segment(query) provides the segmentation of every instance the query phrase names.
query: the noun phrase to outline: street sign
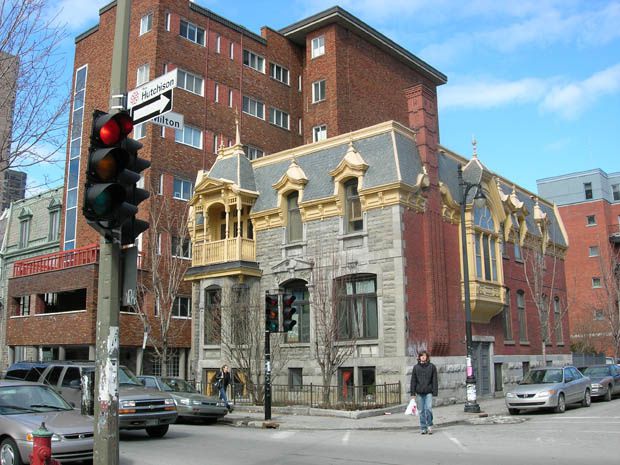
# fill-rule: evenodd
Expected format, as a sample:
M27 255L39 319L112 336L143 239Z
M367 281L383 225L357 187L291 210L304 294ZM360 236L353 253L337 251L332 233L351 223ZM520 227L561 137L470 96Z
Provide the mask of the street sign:
M172 110L173 89L169 89L169 90L150 99L142 102L138 105L134 106L131 110L132 117L134 124L139 124L143 122L148 121Z
M177 129L183 129L184 125L184 115L176 113L172 111L164 115L153 118L151 122L158 125L172 128Z
M128 92L127 99L127 108L130 109L148 100L150 100L175 87L176 87L178 80L178 70L176 69L146 83L139 87Z

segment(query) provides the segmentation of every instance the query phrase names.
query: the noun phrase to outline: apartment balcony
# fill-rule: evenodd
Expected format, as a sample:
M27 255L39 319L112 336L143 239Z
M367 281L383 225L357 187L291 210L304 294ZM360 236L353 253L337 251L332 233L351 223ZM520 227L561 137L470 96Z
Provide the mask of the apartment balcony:
M608 227L608 229L610 234L609 239L611 243L617 246L620 245L620 224L613 224Z
M192 266L204 266L222 263L239 261L252 262L256 262L256 249L254 240L238 237L216 241L204 242L198 242L193 245Z
M99 255L99 247L96 243L91 245L66 251L57 252L53 253L16 261L13 265L13 269L12 278L23 277L43 273L62 270L75 267L97 263Z

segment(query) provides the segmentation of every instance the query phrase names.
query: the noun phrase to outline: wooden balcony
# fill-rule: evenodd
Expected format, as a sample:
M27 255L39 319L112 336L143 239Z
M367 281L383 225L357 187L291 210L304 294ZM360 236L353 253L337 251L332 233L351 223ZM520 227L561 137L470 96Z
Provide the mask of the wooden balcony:
M12 277L21 277L65 269L94 263L98 263L99 247L96 243L91 245L66 251L57 252L17 261L13 265L13 272Z
M237 237L218 241L200 242L193 245L192 266L200 266L237 261L243 261L256 262L256 255L255 240Z

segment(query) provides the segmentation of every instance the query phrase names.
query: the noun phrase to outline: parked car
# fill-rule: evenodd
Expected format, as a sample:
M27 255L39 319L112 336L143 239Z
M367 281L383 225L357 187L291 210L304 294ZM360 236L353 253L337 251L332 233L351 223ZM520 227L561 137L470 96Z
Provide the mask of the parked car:
M120 366L118 371L119 385L119 428L129 430L145 429L149 437L162 437L167 433L170 424L175 423L177 416L177 411L174 399L170 394L147 388L124 366ZM51 362L39 362L35 370L40 370L43 363L45 367L39 375L38 381L53 388L67 401L74 407L81 405L81 378L84 373L95 371L95 363L91 361L78 362L62 361L53 361ZM7 372L16 377L18 372L11 366ZM31 371L24 376L30 378L34 377Z
M47 364L43 362L22 361L12 364L5 372L4 379L13 379L37 382L43 372L47 366Z
M580 371L585 375L590 378L592 387L592 397L603 397L605 401L611 401L613 395L620 394L620 368L616 365L606 364L608 365L595 365L586 367Z
M166 377L165 378L153 376L139 376L138 378L143 382L146 387L160 390L171 394L175 400L177 407L179 417L184 418L201 419L213 421L224 417L228 412L225 404L216 397L202 395L190 384L186 381L181 379Z
M47 429L52 433L52 458L65 463L93 459L93 418L81 415L51 388L42 384L16 380L0 380L0 463L8 465L17 465L28 463L33 446L33 433L44 422Z
M521 382L514 388L506 393L505 401L511 415L518 414L520 410L529 410L545 408L553 409L557 413L564 413L567 404L581 403L583 407L589 407L591 403L591 384L589 379L573 366L563 367L545 367L530 370Z

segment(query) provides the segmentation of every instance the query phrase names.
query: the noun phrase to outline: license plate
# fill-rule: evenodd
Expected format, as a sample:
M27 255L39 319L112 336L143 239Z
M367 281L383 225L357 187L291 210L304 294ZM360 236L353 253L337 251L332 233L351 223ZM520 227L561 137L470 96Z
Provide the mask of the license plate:
M159 424L159 421L156 419L146 420L146 426L155 426Z

